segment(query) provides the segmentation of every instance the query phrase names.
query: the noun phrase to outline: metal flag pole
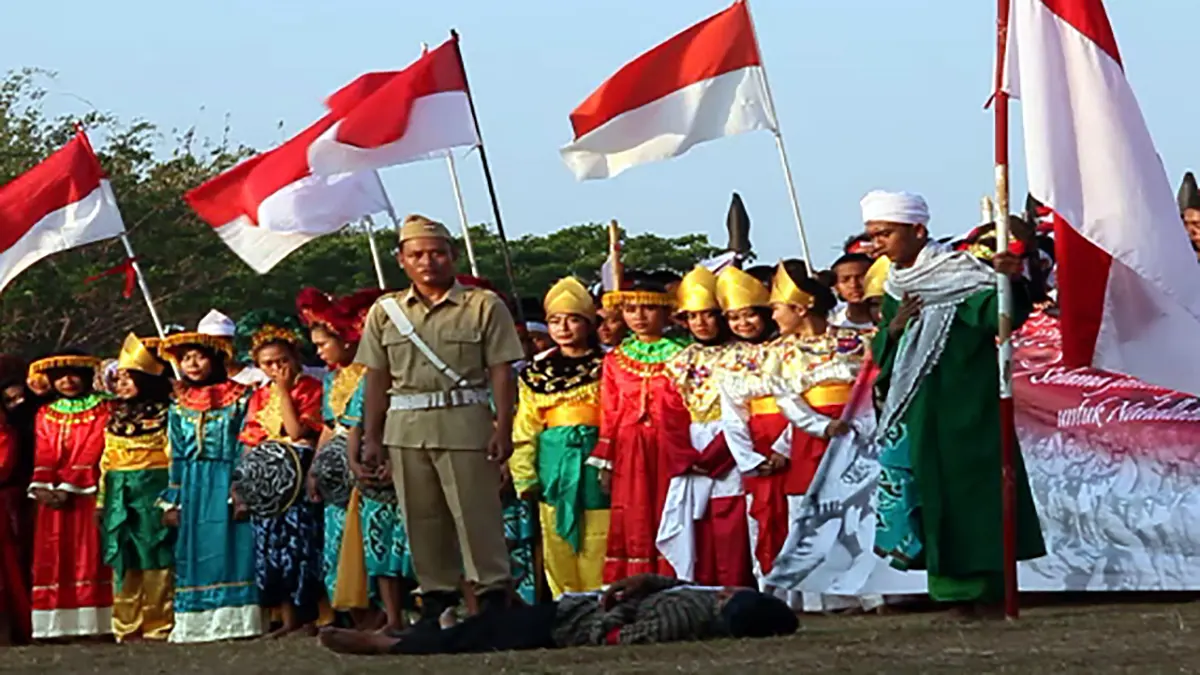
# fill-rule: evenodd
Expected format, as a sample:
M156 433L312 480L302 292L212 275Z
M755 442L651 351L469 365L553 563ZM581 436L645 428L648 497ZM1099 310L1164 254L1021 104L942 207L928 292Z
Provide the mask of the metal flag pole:
M134 272L140 289L149 311L157 333L160 338L165 338L165 331L152 299L148 286L131 244L126 233L123 232L119 237L124 247L131 266Z
M994 206L994 201L990 195L985 195L981 200L981 219L980 224L982 225L993 221L995 211Z
M750 9L749 3L745 0L737 0L745 4L747 14L750 18L751 29L756 51L759 55L759 61L762 74L763 84L771 114L775 121L775 127L772 131L780 158L793 214L797 229L805 262L810 275L814 272L809 246L801 214L800 207L782 133L780 129L778 116L773 96L769 84L765 64Z
M369 247L377 279L378 285L381 290L386 290L386 285L380 256L375 238L375 225L372 217L368 214L362 220L368 236ZM396 217L392 214L393 222Z
M451 29L450 33L466 91L470 110L474 126L479 143L477 147L491 203L512 300L518 322L524 323L524 316L513 270L510 251L500 212L497 195L480 127L472 93L469 84L459 43L460 39L456 30Z
M457 172L453 151L447 151L446 159L461 225L462 233L472 275L479 278L479 271L471 237L468 218Z
M1019 617L1019 603L1016 556L1016 489L1014 472L1016 441L1012 379L1012 291L1010 279L1004 273L997 273L998 327L999 398L1002 484L1002 520L1005 598L1005 616L1013 621ZM995 167L995 233L998 251L1008 250L1010 202L1009 169L1009 95L1004 89L1004 70L1006 63L1011 0L998 0L994 113Z

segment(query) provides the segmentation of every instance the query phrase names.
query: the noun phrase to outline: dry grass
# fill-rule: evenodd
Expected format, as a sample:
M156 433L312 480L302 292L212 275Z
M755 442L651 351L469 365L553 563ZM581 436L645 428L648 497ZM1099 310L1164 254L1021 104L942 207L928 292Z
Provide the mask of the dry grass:
M0 673L105 673L110 675L284 673L304 675L427 673L568 673L589 674L680 673L821 673L995 673L1200 672L1200 603L1127 603L1071 606L1059 605L1029 609L1017 623L960 623L940 614L926 614L805 619L801 633L784 640L697 643L629 648L603 648L427 658L404 657L373 658L344 657L322 650L312 639L294 639L185 647L162 645L47 646L0 651Z

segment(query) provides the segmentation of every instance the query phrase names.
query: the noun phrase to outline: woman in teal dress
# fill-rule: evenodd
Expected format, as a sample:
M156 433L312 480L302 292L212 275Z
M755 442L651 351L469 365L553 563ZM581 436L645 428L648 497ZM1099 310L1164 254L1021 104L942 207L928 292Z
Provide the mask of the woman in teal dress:
M227 321L214 320L211 315L201 322L201 332L170 335L161 344L162 353L178 367L181 375L177 399L168 412L168 435L171 452L170 483L159 502L166 523L179 529L175 551L176 570L175 625L169 640L175 643L197 643L259 636L265 628L255 580L254 536L245 514L235 514L230 498L232 473L242 450L238 440L251 392L228 379L226 365L232 354L231 336L221 334Z

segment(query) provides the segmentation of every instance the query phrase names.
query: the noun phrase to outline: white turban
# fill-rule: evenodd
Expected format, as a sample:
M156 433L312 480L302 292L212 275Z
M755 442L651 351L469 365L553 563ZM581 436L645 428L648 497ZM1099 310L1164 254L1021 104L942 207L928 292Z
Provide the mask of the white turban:
M914 225L928 223L930 217L928 207L924 198L917 194L906 192L891 192L880 190L874 190L866 195L860 203L864 223L874 221L893 222Z
M235 332L235 324L231 319L222 313L214 309L202 318L198 325L197 332L207 335L221 337L233 337Z

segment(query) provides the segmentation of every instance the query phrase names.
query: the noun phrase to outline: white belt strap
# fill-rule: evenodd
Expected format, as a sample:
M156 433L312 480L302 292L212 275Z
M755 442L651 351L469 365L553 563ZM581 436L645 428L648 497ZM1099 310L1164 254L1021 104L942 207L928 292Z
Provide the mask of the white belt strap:
M390 410L397 411L430 410L485 404L489 402L488 389L456 389L448 391L393 395L390 400Z
M412 323L394 298L384 298L380 304L402 336L410 340L431 363L436 369L450 379L456 387L463 387L469 383L435 353L432 349L416 332Z

